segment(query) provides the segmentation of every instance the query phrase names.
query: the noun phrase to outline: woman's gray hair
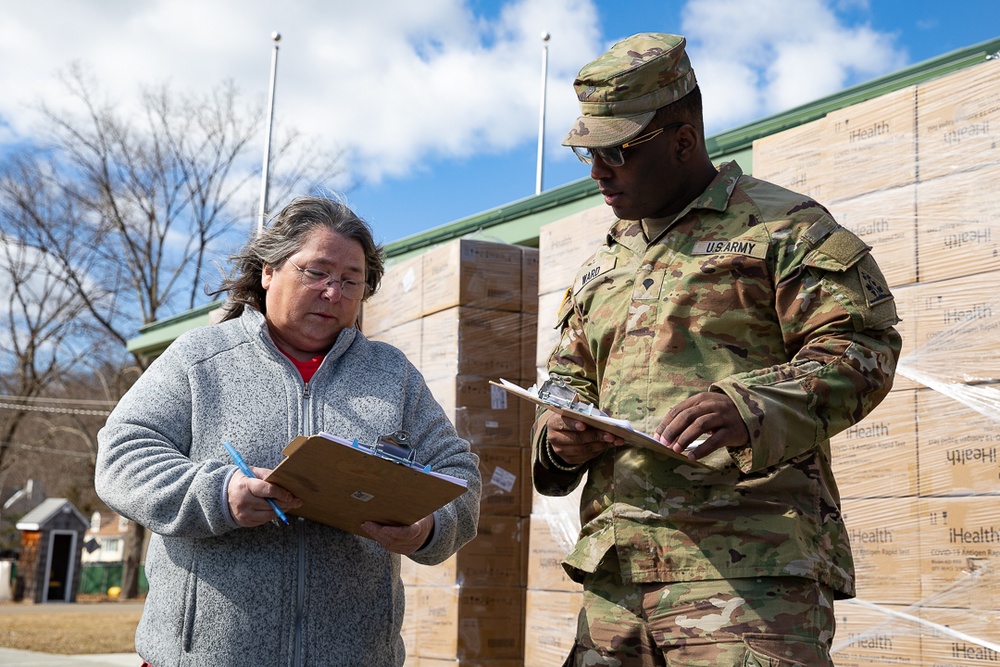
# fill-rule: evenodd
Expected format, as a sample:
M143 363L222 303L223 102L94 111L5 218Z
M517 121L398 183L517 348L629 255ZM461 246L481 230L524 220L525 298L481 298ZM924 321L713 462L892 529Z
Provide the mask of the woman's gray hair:
M364 300L378 290L384 271L384 248L375 242L370 226L342 202L323 197L305 196L295 199L281 210L271 224L252 237L237 254L231 256L232 270L213 294L229 293L223 308L223 321L239 317L247 305L266 314L266 292L261 283L263 270L266 265L278 270L286 261L288 257L302 248L311 232L322 227L360 243L364 251L366 268L365 275L366 290Z

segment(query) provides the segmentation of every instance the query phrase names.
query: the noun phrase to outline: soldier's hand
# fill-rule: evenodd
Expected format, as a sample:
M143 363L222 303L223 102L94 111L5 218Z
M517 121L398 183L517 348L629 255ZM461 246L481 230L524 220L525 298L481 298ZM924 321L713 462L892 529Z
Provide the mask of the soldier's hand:
M690 397L679 403L668 412L653 434L655 438L678 453L685 452L689 445L704 437L706 439L686 453L689 459L700 459L723 447L735 447L745 445L749 440L749 432L737 407L727 395L716 392L703 392Z
M601 454L610 448L616 447L624 443L623 439L591 427L580 421L550 412L548 418L546 427L548 443L552 451L563 463L574 466L585 463Z

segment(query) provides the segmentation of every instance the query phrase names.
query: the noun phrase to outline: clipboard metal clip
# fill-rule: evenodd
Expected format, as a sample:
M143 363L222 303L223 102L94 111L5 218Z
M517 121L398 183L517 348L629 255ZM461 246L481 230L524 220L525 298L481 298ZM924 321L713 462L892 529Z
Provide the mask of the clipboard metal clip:
M372 452L377 455L403 465L412 466L415 460L415 451L409 443L409 434L405 431L400 430L392 433L380 436L372 448Z
M579 400L575 391L568 384L551 374L549 378L537 390L537 395L540 400L551 405L583 414L605 416L603 412L597 409L589 403Z

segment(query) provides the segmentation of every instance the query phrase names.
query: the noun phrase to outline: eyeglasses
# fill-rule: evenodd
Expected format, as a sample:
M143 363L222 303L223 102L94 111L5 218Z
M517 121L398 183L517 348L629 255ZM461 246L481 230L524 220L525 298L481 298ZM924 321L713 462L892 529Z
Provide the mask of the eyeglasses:
M685 122L675 122L635 138L618 146L593 148L575 146L571 148L582 163L592 164L595 156L599 157L609 167L620 167L624 165L624 157L623 150L651 140L667 130L686 124Z
M363 298L369 288L366 282L355 280L340 280L332 278L328 273L310 268L302 268L286 257L289 264L299 272L301 284L307 288L321 291L333 286L337 287L340 294L343 298L354 300Z

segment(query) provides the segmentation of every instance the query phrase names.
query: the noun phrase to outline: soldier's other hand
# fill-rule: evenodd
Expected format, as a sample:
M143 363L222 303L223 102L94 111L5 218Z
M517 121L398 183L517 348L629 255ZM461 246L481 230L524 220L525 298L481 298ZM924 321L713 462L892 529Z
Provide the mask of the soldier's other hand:
M723 447L736 447L744 445L749 441L749 433L738 408L726 394L715 392L703 392L690 397L679 403L668 412L653 434L655 438L678 453L685 453L691 459L700 459ZM703 438L703 442L684 452L693 442Z
M554 413L549 413L546 429L548 443L553 453L566 464L575 466L585 463L611 448L619 446L624 443L623 439L589 426L583 422Z

